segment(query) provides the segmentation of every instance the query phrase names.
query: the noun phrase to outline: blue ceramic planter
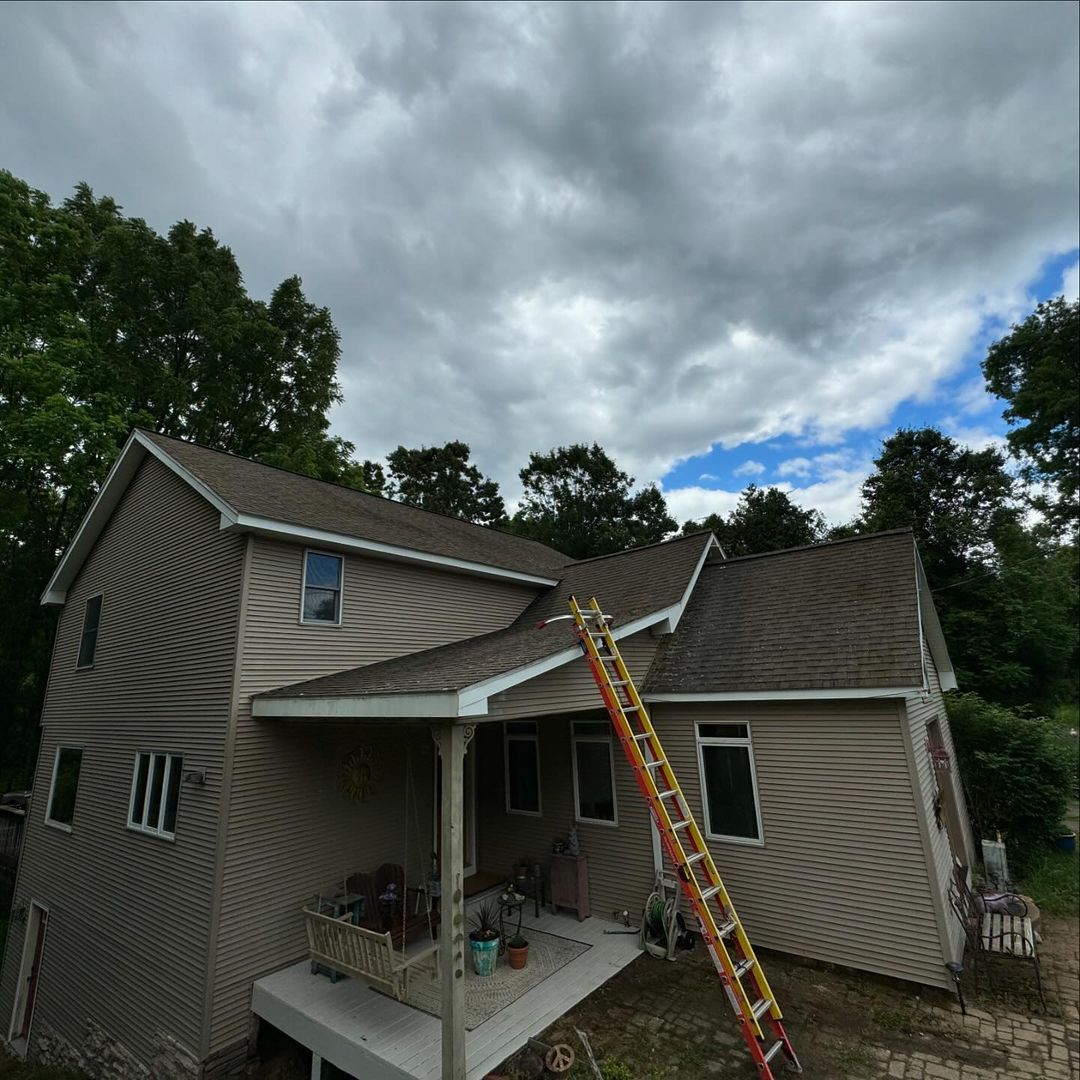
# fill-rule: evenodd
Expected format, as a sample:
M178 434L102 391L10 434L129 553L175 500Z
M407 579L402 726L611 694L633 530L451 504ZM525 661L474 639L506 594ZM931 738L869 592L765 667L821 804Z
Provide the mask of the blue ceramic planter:
M491 940L479 941L470 939L470 945L474 969L475 973L479 976L489 976L494 973L498 954L499 939L497 937Z

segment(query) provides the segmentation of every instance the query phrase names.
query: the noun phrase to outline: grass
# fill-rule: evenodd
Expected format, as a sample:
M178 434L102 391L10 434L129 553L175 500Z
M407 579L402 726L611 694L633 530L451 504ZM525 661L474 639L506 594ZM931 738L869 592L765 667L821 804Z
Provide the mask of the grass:
M1074 852L1070 854L1055 850L1048 850L1034 860L1022 878L1018 890L1033 899L1043 913L1056 916L1080 916L1080 854Z

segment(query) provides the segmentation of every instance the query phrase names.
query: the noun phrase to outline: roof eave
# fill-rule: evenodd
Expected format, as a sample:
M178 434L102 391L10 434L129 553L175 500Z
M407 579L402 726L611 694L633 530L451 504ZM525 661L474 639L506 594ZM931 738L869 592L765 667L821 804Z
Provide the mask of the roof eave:
M647 702L693 703L698 702L813 700L869 699L902 698L924 690L921 686L900 687L860 687L748 690L693 692L647 692L642 694L642 699Z
M916 575L916 583L921 632L925 637L938 674L941 690L945 691L957 689L958 684L943 632L918 550L916 544L915 549Z

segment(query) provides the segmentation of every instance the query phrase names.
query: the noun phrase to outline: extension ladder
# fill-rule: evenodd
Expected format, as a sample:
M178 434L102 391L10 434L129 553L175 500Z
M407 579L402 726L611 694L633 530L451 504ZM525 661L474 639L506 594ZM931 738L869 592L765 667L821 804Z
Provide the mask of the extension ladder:
M675 776L608 625L609 620L594 597L583 610L572 596L568 602L577 633L611 720L668 855L677 870L681 888L696 917L704 943L711 956L760 1077L775 1080L771 1065L779 1055L797 1072L803 1071L782 1023L782 1013Z

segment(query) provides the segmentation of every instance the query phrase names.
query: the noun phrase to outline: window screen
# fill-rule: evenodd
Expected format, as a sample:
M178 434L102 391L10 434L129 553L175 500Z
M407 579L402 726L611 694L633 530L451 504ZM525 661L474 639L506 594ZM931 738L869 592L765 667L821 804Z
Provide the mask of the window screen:
M97 595L87 600L84 612L84 619L77 663L78 667L88 667L93 665L96 652L96 648L102 603L102 595Z

